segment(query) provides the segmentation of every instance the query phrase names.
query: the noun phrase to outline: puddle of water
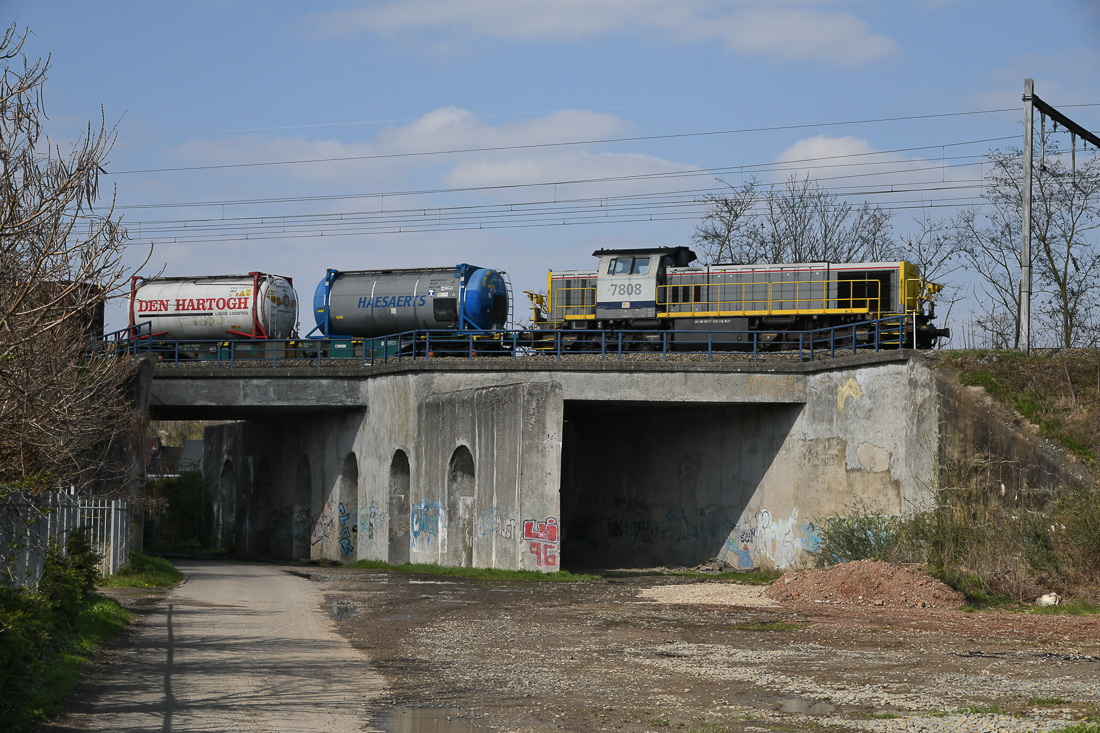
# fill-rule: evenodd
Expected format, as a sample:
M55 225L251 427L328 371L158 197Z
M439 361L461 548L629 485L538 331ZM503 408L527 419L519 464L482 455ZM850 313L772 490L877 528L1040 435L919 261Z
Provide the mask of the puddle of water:
M825 702L818 702L797 698L779 700L778 711L788 713L796 713L816 715L830 714L836 710L836 706Z
M466 733L474 730L474 725L471 719L458 717L463 711L453 709L439 708L395 708L391 713L385 724L387 733Z

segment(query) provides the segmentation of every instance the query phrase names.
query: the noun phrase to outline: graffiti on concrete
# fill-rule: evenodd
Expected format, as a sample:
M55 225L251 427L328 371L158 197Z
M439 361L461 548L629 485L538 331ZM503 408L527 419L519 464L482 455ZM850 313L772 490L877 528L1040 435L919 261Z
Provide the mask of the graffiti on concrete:
M430 548L433 538L439 540L441 526L445 526L445 510L441 502L423 501L413 506L411 510L410 523L410 529L412 536L411 544L413 551L426 551Z
M318 544L328 535L330 535L335 525L335 520L328 504L325 504L313 527L310 541L312 545Z
M666 542L682 543L702 541L708 537L713 546L718 546L734 524L720 507L711 506L689 509L681 507L672 509L665 514L663 518L638 513L620 514L606 517L606 536L631 545L653 545Z
M294 517L293 536L293 543L295 547L302 548L307 547L311 542L310 531L312 516L309 506L304 506L296 505L297 510Z
M485 537L495 534L504 539L516 539L517 520L513 518L504 516L498 507L493 506L480 510L477 515L477 531L479 536Z
M357 512L345 510L345 505L341 502L339 506L340 533L339 540L341 548L345 555L349 555L355 553L355 547L354 538L357 534Z
M274 507L271 512L271 547L284 552L290 548L293 534L292 511L290 505L282 504Z
M746 512L729 534L723 553L727 562L744 569L750 569L761 566L784 568L793 566L803 559L803 553L815 550L819 541L812 524L799 522L799 510L796 506L788 517L776 517L766 508L750 513Z
M386 510L388 507L379 506L376 502L372 502L368 505L361 506L359 510L359 535L364 538L368 543L372 543L375 539L376 531L380 531L385 524L388 513Z
M532 520L525 520L523 524L523 540L529 542L529 552L536 558L536 566L540 568L557 566L557 551L559 536L557 521L555 517L549 517L543 522Z

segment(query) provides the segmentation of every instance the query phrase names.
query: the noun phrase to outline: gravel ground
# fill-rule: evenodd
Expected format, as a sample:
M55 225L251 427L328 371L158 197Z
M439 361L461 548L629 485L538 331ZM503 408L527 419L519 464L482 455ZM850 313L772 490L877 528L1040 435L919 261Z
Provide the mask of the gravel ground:
M831 578L813 570L780 578L766 594L762 586L644 574L578 583L475 583L376 571L324 570L314 575L342 634L367 655L386 680L388 695L372 707L375 729L386 729L392 709L446 708L455 713L448 726L430 730L569 731L809 731L823 727L875 731L1052 731L1095 713L1100 691L1100 619L986 612L968 613L947 607L944 590L909 568L854 566ZM858 580L879 583L873 599L850 593ZM782 601L767 596L789 596L796 582L805 592ZM915 588L933 600L921 606Z

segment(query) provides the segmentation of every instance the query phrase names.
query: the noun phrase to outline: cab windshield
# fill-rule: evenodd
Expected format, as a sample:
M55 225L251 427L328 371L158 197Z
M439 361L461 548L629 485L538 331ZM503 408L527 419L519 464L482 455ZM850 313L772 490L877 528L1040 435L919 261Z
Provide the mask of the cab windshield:
M631 275L629 274L641 275L648 274L650 263L650 257L620 257L611 259L608 268L607 275Z

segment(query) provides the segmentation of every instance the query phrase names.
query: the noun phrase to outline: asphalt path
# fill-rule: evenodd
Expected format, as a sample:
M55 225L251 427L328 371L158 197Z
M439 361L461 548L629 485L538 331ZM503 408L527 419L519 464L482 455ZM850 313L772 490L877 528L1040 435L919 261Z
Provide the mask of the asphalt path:
M333 629L334 616L322 608L323 599L314 582L288 573L284 568L247 563L185 560L174 562L184 575L184 582L150 610L132 632L132 640L110 665L97 667L96 695L76 728L92 731L318 731L345 732L367 730L366 704L383 692L383 681L364 657Z

